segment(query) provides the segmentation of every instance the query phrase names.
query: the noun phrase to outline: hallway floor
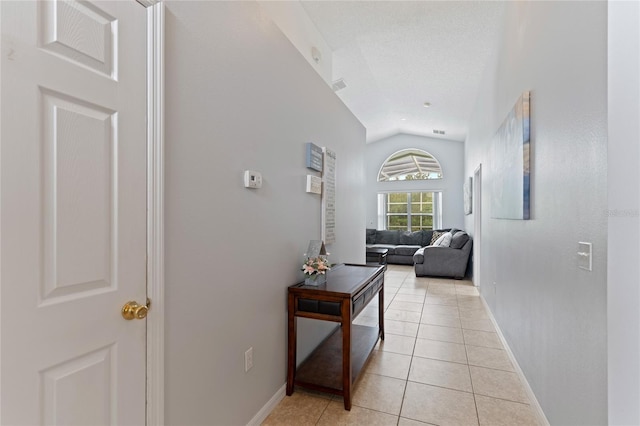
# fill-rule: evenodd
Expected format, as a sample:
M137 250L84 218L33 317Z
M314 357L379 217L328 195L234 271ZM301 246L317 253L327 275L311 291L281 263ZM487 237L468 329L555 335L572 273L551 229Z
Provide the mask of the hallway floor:
M389 265L385 278L385 340L379 343L356 383L351 411L345 411L341 397L305 390L296 386L293 395L283 399L262 424L266 426L277 425L397 425L401 426L436 425L539 425L538 420L528 404L527 395L491 322L476 289L470 281L415 277L412 266ZM353 322L357 324L377 325L377 298Z

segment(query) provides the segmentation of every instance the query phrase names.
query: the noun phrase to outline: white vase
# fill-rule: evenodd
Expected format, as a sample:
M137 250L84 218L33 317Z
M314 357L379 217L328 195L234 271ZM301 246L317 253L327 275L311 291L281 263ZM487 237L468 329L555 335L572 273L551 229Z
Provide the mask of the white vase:
M306 276L305 279L305 285L312 286L318 286L323 284L326 283L326 274L312 274L314 275Z

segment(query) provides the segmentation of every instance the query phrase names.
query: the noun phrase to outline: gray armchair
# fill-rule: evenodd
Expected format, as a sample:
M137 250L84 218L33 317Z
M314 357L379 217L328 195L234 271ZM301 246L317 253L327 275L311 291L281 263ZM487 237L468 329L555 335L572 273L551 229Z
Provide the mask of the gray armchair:
M415 266L415 272L416 276L432 276L451 277L457 279L462 279L465 275L472 247L472 240L470 236L461 248L457 248L433 246L427 246L420 249L414 254L413 258Z

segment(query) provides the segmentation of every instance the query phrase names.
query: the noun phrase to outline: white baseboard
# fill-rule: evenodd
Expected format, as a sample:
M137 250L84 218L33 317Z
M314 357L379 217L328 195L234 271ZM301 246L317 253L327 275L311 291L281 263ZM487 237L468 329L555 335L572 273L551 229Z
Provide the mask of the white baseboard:
M286 393L286 382L261 409L249 422L246 426L259 426L268 416L278 404L285 397Z
M480 295L482 301L499 338L509 358L512 363L517 374L518 375L530 402L530 407L538 419L539 423L544 426L550 426L550 425L538 401L525 376L498 325L485 299Z

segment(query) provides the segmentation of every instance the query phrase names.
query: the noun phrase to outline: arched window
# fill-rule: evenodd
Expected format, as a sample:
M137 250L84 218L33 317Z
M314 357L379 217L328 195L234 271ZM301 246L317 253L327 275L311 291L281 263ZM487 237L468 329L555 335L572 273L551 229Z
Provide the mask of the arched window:
M392 155L383 163L378 176L378 181L426 180L431 179L439 179L443 178L442 169L438 160L426 151L415 149L406 149L397 152Z

